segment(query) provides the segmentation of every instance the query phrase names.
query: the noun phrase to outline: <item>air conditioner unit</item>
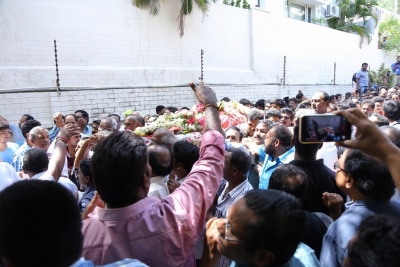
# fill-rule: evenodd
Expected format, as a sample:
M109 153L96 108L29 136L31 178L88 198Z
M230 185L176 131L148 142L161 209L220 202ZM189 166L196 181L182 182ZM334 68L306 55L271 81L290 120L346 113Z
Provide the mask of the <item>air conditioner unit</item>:
M339 6L335 5L327 5L326 8L326 17L329 18L335 17L339 18L340 13Z

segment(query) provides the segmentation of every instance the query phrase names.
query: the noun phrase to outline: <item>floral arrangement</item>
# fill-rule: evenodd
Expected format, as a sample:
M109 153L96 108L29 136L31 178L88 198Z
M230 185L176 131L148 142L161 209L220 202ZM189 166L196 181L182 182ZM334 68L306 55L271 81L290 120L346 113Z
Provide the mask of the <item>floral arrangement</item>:
M165 114L161 116L155 121L150 124L143 127L139 127L135 129L134 133L140 136L151 136L157 129L164 128L169 129L177 134L186 134L196 132L201 132L205 124L205 116L204 112L205 108L202 103L193 106L191 110L181 110L173 114ZM224 130L232 126L246 122L248 112L250 111L250 108L246 107L235 101L225 102L223 101L218 104L220 110L219 113L222 127Z

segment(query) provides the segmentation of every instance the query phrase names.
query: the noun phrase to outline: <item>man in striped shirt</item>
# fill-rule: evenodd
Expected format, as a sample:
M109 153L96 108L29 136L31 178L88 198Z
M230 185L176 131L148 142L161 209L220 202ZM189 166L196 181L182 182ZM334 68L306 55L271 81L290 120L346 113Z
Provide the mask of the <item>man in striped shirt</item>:
M223 173L224 178L227 182L224 189L218 199L218 204L217 202L215 216L219 218L227 218L227 212L230 206L236 203L239 199L243 197L246 192L253 189L253 188L247 179L247 174L249 170L251 165L251 161L250 157L247 153L240 149L235 148L229 152L225 152L225 163ZM231 260L223 256L218 262L217 267L227 267L231 265Z

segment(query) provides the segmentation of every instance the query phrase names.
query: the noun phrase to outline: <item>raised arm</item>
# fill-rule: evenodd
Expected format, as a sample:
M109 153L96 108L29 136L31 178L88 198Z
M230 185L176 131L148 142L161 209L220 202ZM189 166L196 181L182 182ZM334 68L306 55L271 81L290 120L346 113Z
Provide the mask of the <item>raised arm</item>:
M56 139L54 151L49 162L49 165L47 173L53 177L55 181L58 181L61 175L65 162L66 152L67 140L69 140L71 136L75 135L80 134L79 130L79 126L76 124L68 124L61 128Z
M358 149L369 155L379 158L388 168L390 172L398 190L400 190L400 149L395 146L384 133L380 130L376 124L371 121L358 109L355 108L336 112L336 114L345 117L353 125L357 127L356 138L353 140L347 140L336 143L337 145L352 148Z

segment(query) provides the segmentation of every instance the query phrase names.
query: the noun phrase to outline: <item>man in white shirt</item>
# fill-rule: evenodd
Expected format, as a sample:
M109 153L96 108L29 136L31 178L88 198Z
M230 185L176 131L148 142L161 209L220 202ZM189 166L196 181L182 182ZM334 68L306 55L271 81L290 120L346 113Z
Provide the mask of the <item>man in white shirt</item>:
M0 191L2 191L2 190L15 182L23 180L18 176L18 175L14 169L11 165L5 162L0 162Z
M147 151L149 159L149 165L151 166L152 172L150 184L150 188L148 194L149 198L153 196L162 199L169 195L170 193L167 186L168 176L171 173L173 161L173 158L171 150L165 146L157 145L150 145Z

